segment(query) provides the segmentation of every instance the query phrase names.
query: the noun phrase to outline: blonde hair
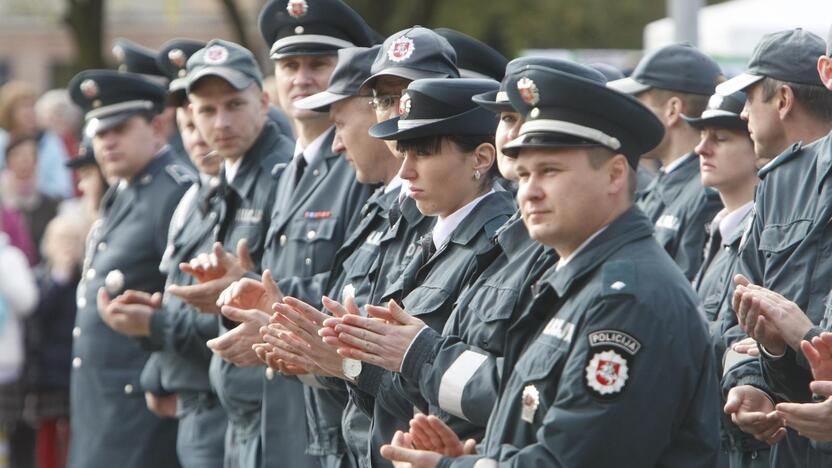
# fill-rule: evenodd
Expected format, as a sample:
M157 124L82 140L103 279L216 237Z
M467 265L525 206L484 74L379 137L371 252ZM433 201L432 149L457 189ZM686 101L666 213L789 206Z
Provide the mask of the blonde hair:
M25 82L19 81L11 81L0 87L0 127L4 128L11 134L15 134L14 123L14 114L16 109L23 101L28 100L36 101L37 97L37 92L34 87Z

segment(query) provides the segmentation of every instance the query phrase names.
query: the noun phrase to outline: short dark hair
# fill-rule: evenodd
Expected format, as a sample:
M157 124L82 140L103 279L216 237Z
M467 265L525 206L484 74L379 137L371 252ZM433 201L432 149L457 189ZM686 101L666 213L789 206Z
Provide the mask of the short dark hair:
M600 169L601 166L617 154L611 150L605 147L598 146L587 148L587 153L590 166L594 169ZM628 189L631 201L635 200L635 195L637 187L637 175L636 170L631 167L628 162Z
M789 82L783 81L768 77L766 77L761 81L763 102L769 102L783 86L788 86L792 91L797 102L813 117L824 122L832 122L832 91L822 86Z
M5 149L4 160L8 161L9 156L14 149L27 143L32 142L37 148L38 142L38 137L31 135L24 136L12 139L7 145ZM37 150L36 153L37 156Z
M437 153L441 150L442 142L446 140L455 145L461 152L472 152L482 144L489 144L495 147L495 135L437 135L397 141L397 150L401 153L411 150L431 154ZM499 171L496 159L481 180L484 183L489 185L496 179L502 177Z
M706 109L710 96L688 93L679 92L675 91L656 88L653 88L645 92L649 93L651 102L658 104L665 104L671 98L675 96L681 100L683 107L683 114L690 116L700 116Z

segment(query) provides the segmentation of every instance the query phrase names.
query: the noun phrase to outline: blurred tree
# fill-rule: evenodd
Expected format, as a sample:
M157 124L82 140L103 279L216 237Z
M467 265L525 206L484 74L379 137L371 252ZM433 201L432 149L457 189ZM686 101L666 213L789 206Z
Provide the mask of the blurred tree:
M64 23L68 26L76 44L78 53L75 66L78 70L90 68L106 68L106 63L102 54L103 44L103 30L105 11L105 0L67 0L67 7L63 19Z
M251 45L248 37L247 30L246 19L242 13L235 0L219 0L225 12L227 21L230 23L231 28L235 35L234 41L242 45L247 48L251 49Z

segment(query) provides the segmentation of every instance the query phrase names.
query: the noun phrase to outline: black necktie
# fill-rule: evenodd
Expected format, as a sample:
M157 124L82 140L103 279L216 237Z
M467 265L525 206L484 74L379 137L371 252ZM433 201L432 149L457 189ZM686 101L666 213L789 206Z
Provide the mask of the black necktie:
M295 188L298 184L303 175L304 171L308 164L303 154L301 154L300 157L296 158L296 165L295 182Z

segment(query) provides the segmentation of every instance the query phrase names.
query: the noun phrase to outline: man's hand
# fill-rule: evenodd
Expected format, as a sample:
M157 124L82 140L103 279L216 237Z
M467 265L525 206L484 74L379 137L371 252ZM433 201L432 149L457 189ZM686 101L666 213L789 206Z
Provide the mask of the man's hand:
M778 417L782 419L786 425L798 431L800 435L819 441L832 441L832 397L832 381L816 381L811 382L810 387L813 393L826 397L825 401L818 403L808 403L804 404L792 403L779 403L776 408Z
M310 372L304 368L289 364L279 360L272 352L272 346L266 343L260 343L253 346L254 351L262 363L276 371L288 375L298 375L307 374ZM265 327L261 328L261 334L262 332Z
M750 283L743 275L736 275L735 280L736 286L732 301L732 305L737 314L740 327L751 337L764 347L770 353L778 355L785 353L786 343L779 331L769 318L763 314L763 306L769 304L763 291L769 291Z
M220 307L225 306L229 306L241 309L257 309L269 314L272 309L272 304L283 301L283 296L282 292L271 276L270 270L265 270L262 275L260 282L249 278L244 278L234 282L220 294L217 304Z
M799 350L800 344L807 332L813 327L813 323L797 305L776 292L757 286L749 285L746 294L754 297L760 316L757 320L759 322L764 320L775 327L778 334L786 344L796 351Z
M413 441L409 434L397 430L390 445L382 445L380 452L383 457L391 461L396 468L435 468L443 456L435 452L423 450L418 450L413 448Z
M341 318L347 315L352 315L361 316L360 311L353 297L348 296L343 304L324 296L322 299L323 306L333 315L322 322L323 326L318 333L327 345L337 348L344 348L348 346L340 341L338 337L339 333L335 331L335 327L342 323Z
M99 315L106 324L115 331L124 335L136 337L149 336L151 318L155 310L161 307L162 295L158 292L151 295L145 292L130 290L125 292L111 301L105 288L99 288L97 299Z
M756 341L752 337L748 337L735 343L730 348L737 353L747 355L753 357L758 357L760 353L759 352L759 348Z
M335 330L338 334L338 339L347 346L338 349L339 354L345 357L356 359L396 372L400 371L404 355L412 342L426 324L417 318L410 315L391 299L387 307L367 306L366 310L373 318L350 315L342 316L341 323L335 326Z
M337 353L336 348L326 344L318 334L323 327L323 322L331 317L302 301L291 297L285 297L283 304L274 304L275 314L271 320L292 333L284 334L283 343L290 345L296 353L304 355L323 371L324 375L343 378L342 364L343 358ZM273 339L279 341L280 337L264 335L264 340L271 343Z
M413 447L420 450L427 450L435 452L447 457L458 457L464 455L470 455L476 453L476 443L474 439L467 439L464 444L456 433L445 423L440 419L433 415L429 416L422 414L417 414L410 422L410 429L409 433L412 439Z
M805 356L811 367L815 380L822 381L832 381L832 333L824 332L819 336L813 338L811 344L806 341L801 342L801 348Z
M202 254L188 263L179 264L181 270L194 276L197 280L198 284L186 286L172 285L167 288L168 292L177 296L187 303L206 313L219 313L220 308L217 304L217 300L222 292L235 281L241 278L248 271L254 271L255 267L249 255L246 239L241 239L237 246L239 258L225 251L220 243L214 243L212 255Z
M176 418L177 402L177 394L174 394L162 396L156 395L150 392L145 392L145 398L148 409L159 417L166 418Z
M253 349L253 345L261 342L261 337L259 331L262 326L268 323L269 315L256 309L242 310L225 305L222 309L222 314L233 321L241 322L238 326L218 337L207 341L208 347L221 358L239 367L251 367L259 364L259 360Z
M780 418L774 410L774 406L772 402L764 392L750 385L742 385L731 389L728 394L727 401L723 411L731 416L732 420L741 430L752 435L757 439L772 445L778 442L785 436L786 432L782 425Z

